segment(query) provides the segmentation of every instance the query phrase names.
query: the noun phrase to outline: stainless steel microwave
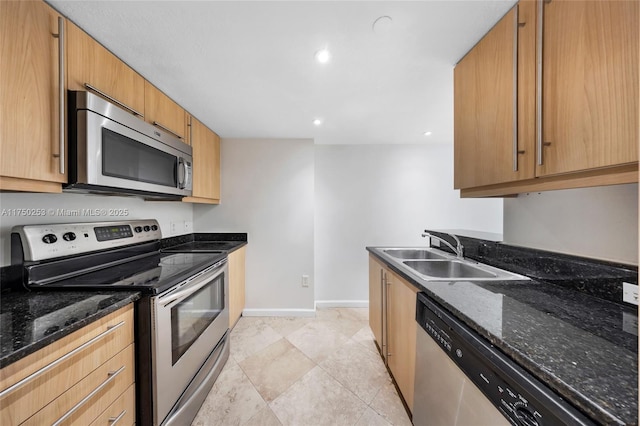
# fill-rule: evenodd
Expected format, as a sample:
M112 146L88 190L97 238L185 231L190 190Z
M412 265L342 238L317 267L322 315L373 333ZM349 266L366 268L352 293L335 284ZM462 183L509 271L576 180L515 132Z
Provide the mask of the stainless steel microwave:
M69 110L69 182L63 189L67 192L80 192L103 193L121 195L138 195L146 198L167 199L177 199L192 195L192 148L171 134L147 123L97 95L87 91L70 91L68 96Z

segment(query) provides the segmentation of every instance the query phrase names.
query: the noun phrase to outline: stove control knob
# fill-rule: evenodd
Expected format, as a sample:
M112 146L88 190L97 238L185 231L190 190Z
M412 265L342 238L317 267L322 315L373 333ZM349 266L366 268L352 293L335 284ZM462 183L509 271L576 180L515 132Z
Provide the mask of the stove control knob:
M142 232L142 227L138 226L137 225L134 229L136 233L138 233Z
M63 239L66 241L72 241L76 239L76 234L72 232L68 232L64 234L63 235Z
M147 225L148 226L144 226L144 228L143 228L145 232L149 232L151 228Z
M51 244L56 242L57 240L57 239L56 235L52 234L47 234L42 237L42 241L46 244Z
M525 407L518 407L514 410L519 423L525 426L538 426L537 420L533 414Z
M151 230L156 231L158 230L158 226L156 225L152 225L151 228Z

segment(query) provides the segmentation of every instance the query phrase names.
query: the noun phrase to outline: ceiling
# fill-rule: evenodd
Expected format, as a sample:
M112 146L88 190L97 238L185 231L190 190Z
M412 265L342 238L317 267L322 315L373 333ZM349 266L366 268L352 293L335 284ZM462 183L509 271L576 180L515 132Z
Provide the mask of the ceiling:
M507 11L515 1L299 1L86 1L46 0L171 97L223 138L313 138L316 144L451 143L453 139L453 66ZM313 55L322 48L330 49L332 59L326 64L317 63ZM318 127L312 123L317 118L323 121Z

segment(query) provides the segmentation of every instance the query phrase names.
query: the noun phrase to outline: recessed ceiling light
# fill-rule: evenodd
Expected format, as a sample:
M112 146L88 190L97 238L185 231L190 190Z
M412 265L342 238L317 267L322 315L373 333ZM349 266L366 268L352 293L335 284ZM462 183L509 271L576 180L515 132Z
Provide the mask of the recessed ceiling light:
M322 122L320 119L314 119L313 122L314 125L319 126L323 123Z
M321 63L325 63L329 62L331 56L329 50L325 48L320 50L315 53L315 57L317 61Z
M379 17L373 22L372 27L373 31L378 34L387 34L391 31L392 27L392 17L385 15Z
M428 136L432 135L432 132L431 131L427 131L423 133L425 135L423 136Z

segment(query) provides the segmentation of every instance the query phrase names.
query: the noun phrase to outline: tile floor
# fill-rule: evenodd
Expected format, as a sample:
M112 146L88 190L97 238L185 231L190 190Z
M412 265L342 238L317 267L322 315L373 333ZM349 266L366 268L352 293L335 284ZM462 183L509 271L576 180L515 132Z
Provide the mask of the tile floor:
M242 317L231 334L231 356L191 426L257 425L261 426L294 425L307 426L336 425L379 426L411 424L376 348L368 322L368 309L351 308L318 309L315 318L287 317Z

